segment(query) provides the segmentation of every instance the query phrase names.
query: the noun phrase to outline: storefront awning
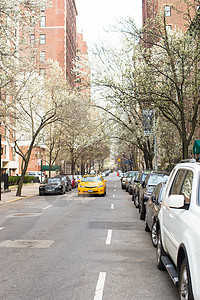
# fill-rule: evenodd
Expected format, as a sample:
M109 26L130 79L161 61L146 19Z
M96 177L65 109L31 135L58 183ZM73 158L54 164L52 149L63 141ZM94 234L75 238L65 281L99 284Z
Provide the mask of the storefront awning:
M60 165L52 165L51 167L51 171L60 171L61 167ZM42 171L49 171L49 165L42 165Z

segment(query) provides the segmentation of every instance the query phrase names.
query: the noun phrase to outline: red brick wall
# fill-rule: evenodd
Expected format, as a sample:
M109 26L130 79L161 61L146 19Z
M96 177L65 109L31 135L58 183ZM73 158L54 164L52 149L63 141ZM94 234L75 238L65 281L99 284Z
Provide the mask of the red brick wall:
M40 34L46 34L46 42L43 46L38 43L38 56L39 68L45 68L44 63L39 63L39 55L40 51L45 51L45 57L46 61L49 58L59 62L59 63L71 85L74 86L74 82L75 78L71 71L73 67L73 61L76 56L76 17L77 13L75 4L74 0L52 0L53 7L47 8L43 14L46 18L46 27L40 27L40 24L37 24L35 28L35 36L38 40Z
M143 0L142 4L143 12L142 10L143 19L143 23L144 25L147 18L152 18L153 16L153 12L156 14L158 7L162 7L164 13L164 7L165 5L176 6L178 10L185 12L186 12L187 5L183 2L181 2L178 0L152 0L150 3L149 0ZM171 8L171 16L167 17L166 18L167 25L171 25L171 29L175 29L175 27L180 28L182 31L186 32L188 28L184 25L187 23L184 19L182 14L177 12L175 9ZM190 13L191 13L192 18L193 17L196 11L196 9L191 9ZM198 1L191 1L192 4L197 3L194 5L198 5Z

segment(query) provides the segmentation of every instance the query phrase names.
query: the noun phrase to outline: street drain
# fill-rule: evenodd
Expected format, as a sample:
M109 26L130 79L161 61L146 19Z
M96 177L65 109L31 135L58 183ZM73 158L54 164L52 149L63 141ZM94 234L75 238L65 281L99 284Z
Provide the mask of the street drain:
M48 240L7 240L0 243L0 247L13 248L48 248L56 241Z

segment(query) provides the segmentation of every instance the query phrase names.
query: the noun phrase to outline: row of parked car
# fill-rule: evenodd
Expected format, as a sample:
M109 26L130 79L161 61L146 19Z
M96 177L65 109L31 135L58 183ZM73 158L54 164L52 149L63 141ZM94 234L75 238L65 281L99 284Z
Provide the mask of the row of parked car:
M170 174L166 172L144 171L131 171L125 174L121 178L121 187L131 194L135 205L139 209L140 219L145 220L145 230L151 232L151 238L153 246L157 248L157 265L158 269L162 270L166 269L175 285L179 286L179 299L200 299L200 287L199 283L200 273L200 202L200 163L193 160L187 161L176 165Z
M63 194L72 190L73 189L78 187L78 180L82 179L81 178L81 175L56 175L56 176L48 178L47 178L43 181L39 187L39 195L41 196L47 194Z
M152 203L152 197L155 198L154 192L155 188L158 184L166 182L169 176L169 172L147 171L130 171L126 173L121 178L121 185L122 189L125 189L131 196L132 194L132 200L137 208L139 209L140 217L141 220L145 220L145 224L147 219L146 215L147 211L146 212L146 207L149 206L150 200Z

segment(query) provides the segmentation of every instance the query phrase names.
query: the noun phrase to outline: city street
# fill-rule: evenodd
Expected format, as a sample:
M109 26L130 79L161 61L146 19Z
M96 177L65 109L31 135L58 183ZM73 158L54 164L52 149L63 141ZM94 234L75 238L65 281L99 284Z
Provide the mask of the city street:
M120 179L114 174L110 174L107 178L107 193L105 197L78 197L77 189L63 195L34 196L9 203L0 206L0 248L1 254L0 261L1 269L0 300L7 300L89 300L116 300L149 299L168 300L178 299L178 289L174 286L167 273L158 270L156 264L156 251L151 242L150 234L144 230L144 222L140 220L138 211L131 200L131 196L121 188Z

